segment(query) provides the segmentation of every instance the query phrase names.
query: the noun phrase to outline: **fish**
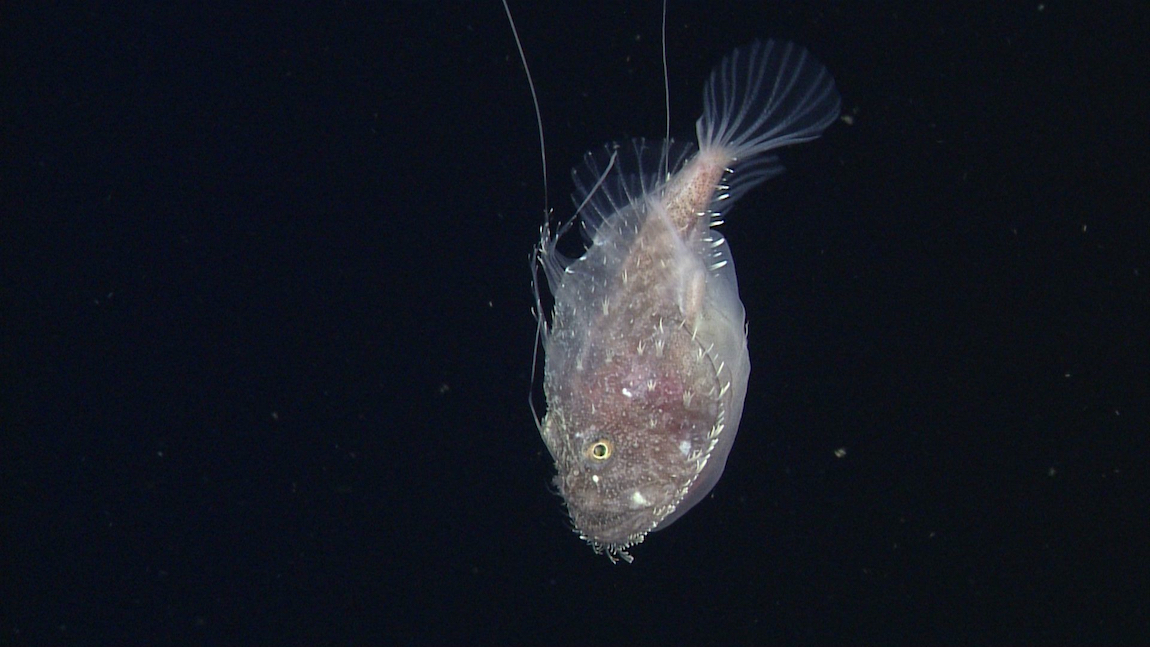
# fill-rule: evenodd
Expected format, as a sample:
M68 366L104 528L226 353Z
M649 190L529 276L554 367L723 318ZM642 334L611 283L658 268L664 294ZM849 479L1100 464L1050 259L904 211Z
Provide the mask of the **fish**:
M543 387L547 410L537 425L557 471L554 481L575 531L598 553L631 562L630 550L652 532L669 526L702 500L720 479L738 430L750 376L746 321L730 246L718 229L735 203L757 185L783 171L775 149L817 138L840 116L841 101L831 74L805 48L789 42L765 39L734 50L715 67L704 86L702 115L695 123L696 143L641 138L592 149L572 172L577 213L561 227L545 224L533 255L546 280L552 303L549 317L544 317L540 281L533 282L544 362ZM583 255L568 258L557 247L576 222L584 238Z

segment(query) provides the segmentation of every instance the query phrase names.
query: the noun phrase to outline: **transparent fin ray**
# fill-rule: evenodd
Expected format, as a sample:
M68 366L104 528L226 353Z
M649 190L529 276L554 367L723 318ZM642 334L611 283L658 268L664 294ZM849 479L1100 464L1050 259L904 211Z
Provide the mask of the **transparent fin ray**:
M704 112L695 125L701 151L726 152L729 159L736 160L758 155L779 147L816 138L839 116L841 104L833 79L824 66L802 47L783 41L768 40L755 42L735 50L715 69L704 87Z
M571 171L575 188L572 198L576 205L583 204L583 208L577 215L581 221L583 234L588 242L593 240L595 232L616 213L629 207L638 200L661 189L669 176L680 170L695 149L694 145L689 143L655 141L639 138L629 141L607 144L585 154L583 162ZM614 156L614 165L610 160Z

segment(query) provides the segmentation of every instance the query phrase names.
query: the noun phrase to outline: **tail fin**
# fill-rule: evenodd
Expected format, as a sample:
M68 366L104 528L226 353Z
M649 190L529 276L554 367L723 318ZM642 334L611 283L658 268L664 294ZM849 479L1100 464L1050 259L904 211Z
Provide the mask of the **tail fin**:
M840 115L840 101L833 79L823 65L801 47L789 42L768 40L755 42L732 52L712 73L704 88L704 113L695 124L701 153L714 153L731 160L745 159L779 147L816 138Z

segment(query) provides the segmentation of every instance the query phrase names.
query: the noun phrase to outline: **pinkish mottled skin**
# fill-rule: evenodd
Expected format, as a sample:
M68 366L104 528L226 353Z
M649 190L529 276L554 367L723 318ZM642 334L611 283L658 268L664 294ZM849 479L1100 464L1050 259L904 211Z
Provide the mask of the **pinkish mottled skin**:
M714 72L704 91L705 110L697 125L699 151L664 174L652 165L644 141L616 147L608 164L592 167L602 181L587 192L592 199L582 216L590 225L591 243L582 258L561 259L546 228L539 252L555 303L544 339L546 358L544 386L548 407L540 432L557 466L556 482L577 532L599 552L631 561L627 549L678 518L711 490L722 472L740 421L749 373L744 316L730 251L724 238L714 229L736 198L780 169L768 150L816 137L838 116L839 101L830 75L802 49L791 44L768 41L734 51Z

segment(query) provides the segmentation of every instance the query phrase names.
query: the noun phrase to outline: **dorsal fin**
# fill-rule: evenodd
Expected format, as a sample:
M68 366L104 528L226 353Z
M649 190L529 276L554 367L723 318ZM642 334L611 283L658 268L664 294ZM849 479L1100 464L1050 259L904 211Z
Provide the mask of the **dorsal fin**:
M696 148L689 142L661 142L638 138L626 142L606 144L585 154L583 162L571 171L575 188L572 198L576 205L584 204L577 216L581 221L581 228L587 241L593 240L595 233L610 216L627 207L644 196L661 190L669 177L681 169ZM612 167L610 160L613 155L615 159Z

